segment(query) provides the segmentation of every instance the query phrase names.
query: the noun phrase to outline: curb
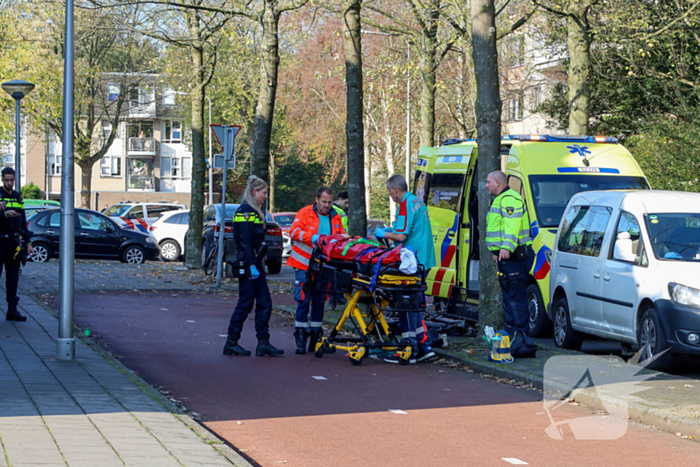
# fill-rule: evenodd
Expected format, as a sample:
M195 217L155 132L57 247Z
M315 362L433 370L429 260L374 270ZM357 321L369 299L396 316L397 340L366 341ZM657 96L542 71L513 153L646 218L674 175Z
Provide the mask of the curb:
M109 364L128 377L141 390L159 403L185 425L203 439L206 443L211 445L221 455L237 467L252 467L256 465L237 451L234 447L228 444L207 428L186 414L175 404L158 391L133 371L129 369L91 339L76 333L75 336L91 349L97 353ZM56 313L34 294L26 296L52 316L57 317Z
M594 388L588 388L572 390L558 381L546 378L547 387L555 389L558 395L548 393L549 397L563 400L568 399L579 403L593 410L609 412L612 416L626 413L625 418L641 424L674 434L692 435L696 441L700 438L700 424L697 419L687 417L635 401L600 393ZM476 372L496 377L523 382L544 391L545 379L541 376L518 370L493 362L485 361L456 351L434 348L435 352L438 356L462 363ZM294 316L293 306L276 306L278 311ZM336 321L324 318L324 324L334 325ZM579 352L570 352L574 354L587 355Z
M546 379L547 386L557 388L560 394L567 395L569 399L584 405L591 409L612 413L625 409L628 419L646 425L674 434L692 435L696 439L700 438L700 424L697 420L631 400L600 393L594 389L584 388L569 392L571 388L563 386L559 381ZM544 389L545 378L525 372L505 367L496 363L488 362L449 350L439 349L433 349L438 355L467 365L476 372L503 378L516 380L531 384L541 390ZM556 398L564 400L564 395ZM549 394L552 398L556 396Z

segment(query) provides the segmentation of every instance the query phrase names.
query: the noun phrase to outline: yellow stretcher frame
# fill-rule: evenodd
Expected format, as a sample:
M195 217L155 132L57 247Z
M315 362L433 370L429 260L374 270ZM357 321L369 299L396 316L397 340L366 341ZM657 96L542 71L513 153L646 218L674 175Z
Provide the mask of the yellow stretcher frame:
M370 288L371 281L366 276L357 275L352 279L353 287L351 291L344 293L347 304L329 337L322 337L316 345L314 355L318 358L324 357L325 349L330 348L348 351L350 363L355 366L361 365L370 348L379 348L385 350L395 350L399 357L399 364L407 365L413 352L411 345L401 345L392 334L383 312L389 305L388 299L380 299L379 306ZM420 278L415 276L403 276L391 274L384 274L377 277L377 290L390 287L421 284ZM339 338L343 340L336 342L336 337L342 330L348 320L351 320L361 335L357 338ZM362 311L358 305L361 297L369 297L373 298L366 311ZM378 342L372 341L375 337Z

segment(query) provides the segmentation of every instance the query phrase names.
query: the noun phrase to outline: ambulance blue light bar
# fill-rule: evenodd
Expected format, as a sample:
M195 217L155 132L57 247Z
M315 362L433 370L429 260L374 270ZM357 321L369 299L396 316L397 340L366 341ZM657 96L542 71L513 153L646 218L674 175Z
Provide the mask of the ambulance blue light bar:
M502 135L502 141L528 141L551 142L580 143L601 143L616 144L618 143L618 139L614 137L604 136L595 136L541 135ZM449 145L477 141L474 139L463 139L452 138L444 140L443 145Z
M508 135L501 138L504 140L530 141L551 142L580 143L605 143L614 144L618 143L617 138L606 136L597 136L553 135Z

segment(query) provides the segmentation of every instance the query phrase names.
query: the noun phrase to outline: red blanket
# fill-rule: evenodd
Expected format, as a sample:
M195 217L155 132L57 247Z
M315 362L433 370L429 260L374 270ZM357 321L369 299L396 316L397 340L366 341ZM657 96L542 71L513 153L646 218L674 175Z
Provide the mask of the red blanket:
M342 235L332 235L328 236L321 236L318 242L318 245L327 260L356 261L366 264L370 262L374 264L378 263L381 257L382 265L390 264L401 261L400 253L401 246L391 249L384 246L379 246L356 242L362 238L360 237L351 238L347 239Z

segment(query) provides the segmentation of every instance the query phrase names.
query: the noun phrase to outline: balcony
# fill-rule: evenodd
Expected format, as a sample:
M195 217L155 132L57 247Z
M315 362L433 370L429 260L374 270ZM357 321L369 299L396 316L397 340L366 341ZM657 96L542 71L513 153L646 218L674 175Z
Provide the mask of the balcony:
M155 118L156 114L156 105L154 99L149 99L141 102L134 100L130 100L128 103L129 118Z
M145 137L130 137L128 140L128 146L127 150L129 155L156 155L156 142L155 138Z

